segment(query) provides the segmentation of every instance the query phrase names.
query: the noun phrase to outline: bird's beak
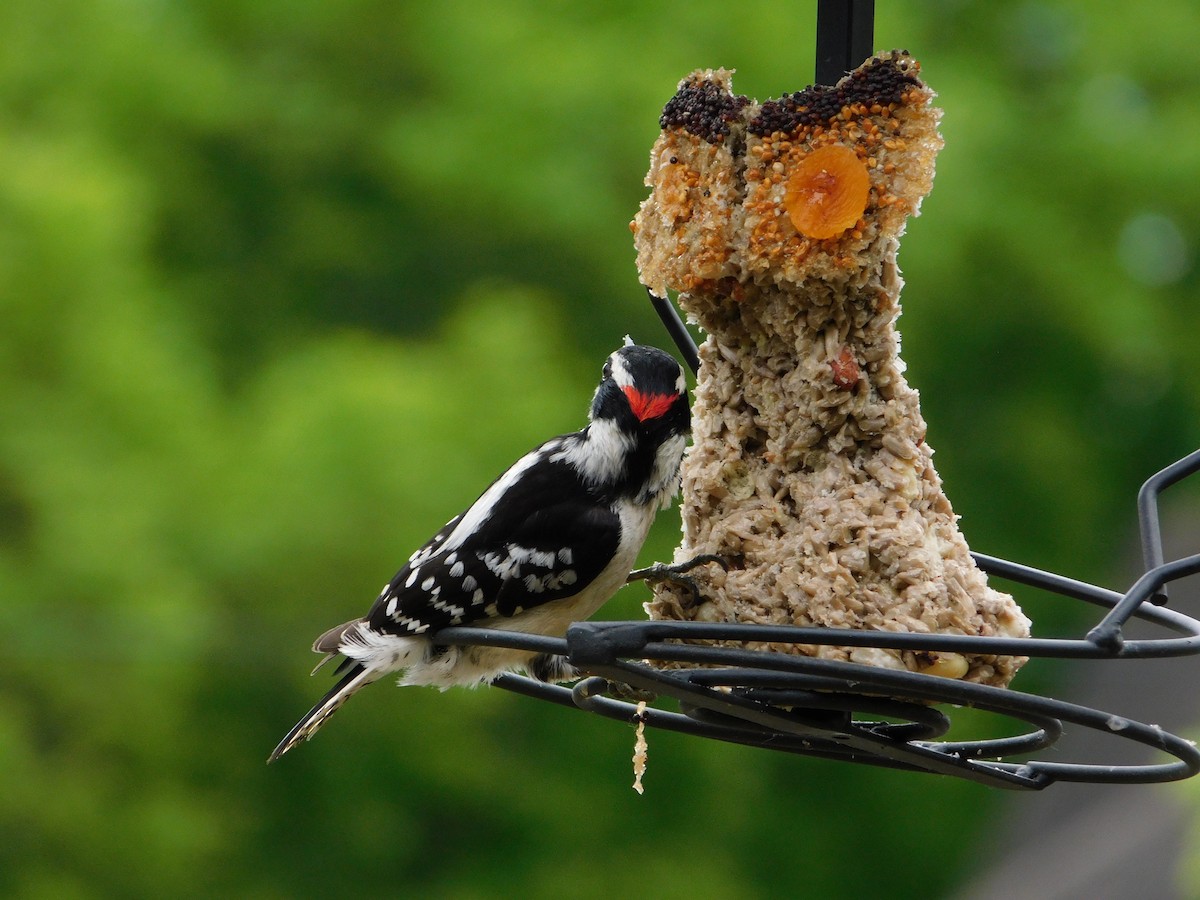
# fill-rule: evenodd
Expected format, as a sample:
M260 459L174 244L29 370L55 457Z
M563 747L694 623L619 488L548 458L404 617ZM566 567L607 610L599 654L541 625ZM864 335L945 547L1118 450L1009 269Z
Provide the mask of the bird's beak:
M649 419L656 418L666 413L675 401L678 395L670 394L644 393L631 386L621 388L628 400L631 410L639 421L643 422Z

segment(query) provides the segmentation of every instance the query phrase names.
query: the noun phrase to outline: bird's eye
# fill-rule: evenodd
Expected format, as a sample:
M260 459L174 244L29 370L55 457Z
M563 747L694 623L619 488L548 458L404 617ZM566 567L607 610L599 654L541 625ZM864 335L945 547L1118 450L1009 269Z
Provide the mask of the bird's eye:
M606 361L603 367L602 374L603 378L607 379L611 377L612 371L612 364L611 358Z

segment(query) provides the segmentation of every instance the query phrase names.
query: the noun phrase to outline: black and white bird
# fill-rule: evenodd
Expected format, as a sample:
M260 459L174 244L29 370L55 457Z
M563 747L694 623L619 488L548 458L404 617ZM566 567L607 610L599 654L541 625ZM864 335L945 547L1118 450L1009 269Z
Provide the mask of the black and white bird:
M589 424L578 432L555 437L525 455L498 478L466 511L455 517L416 552L382 590L367 615L327 631L312 645L315 652L343 657L341 681L282 739L269 758L271 762L314 733L355 692L390 673L402 671L400 685L431 685L443 688L488 682L506 671L521 670L544 681L570 680L575 672L562 658L503 648L435 645L429 636L442 627L468 625L561 637L572 623L590 617L625 583L657 511L667 506L678 490L680 465L691 422L683 370L669 354L651 347L633 345L628 343L608 357L590 407Z

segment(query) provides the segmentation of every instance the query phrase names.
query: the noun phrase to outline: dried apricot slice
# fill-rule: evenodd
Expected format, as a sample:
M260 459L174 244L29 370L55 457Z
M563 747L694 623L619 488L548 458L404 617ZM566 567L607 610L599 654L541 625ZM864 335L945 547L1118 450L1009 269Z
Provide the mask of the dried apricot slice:
M854 225L866 210L870 186L869 174L865 165L850 148L839 144L829 144L816 149L802 160L788 180L784 203L792 223L801 234L814 239L824 239L836 237Z

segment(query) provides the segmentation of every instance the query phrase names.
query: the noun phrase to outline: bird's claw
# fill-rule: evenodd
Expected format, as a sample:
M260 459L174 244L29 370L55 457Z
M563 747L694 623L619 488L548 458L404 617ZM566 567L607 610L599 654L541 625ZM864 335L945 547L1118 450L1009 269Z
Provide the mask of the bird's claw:
M717 564L727 571L729 567L725 559L715 554L701 554L683 562L672 564L659 563L631 572L627 578L627 583L635 581L645 581L653 584L667 581L687 587L691 593L693 604L698 603L702 597L695 579L684 574L702 565L713 563Z
M728 562L721 556L714 554L701 554L683 562L673 564L659 563L631 572L627 578L627 582L642 580L654 582L669 580L674 580L684 573L705 564L716 563L728 572Z

